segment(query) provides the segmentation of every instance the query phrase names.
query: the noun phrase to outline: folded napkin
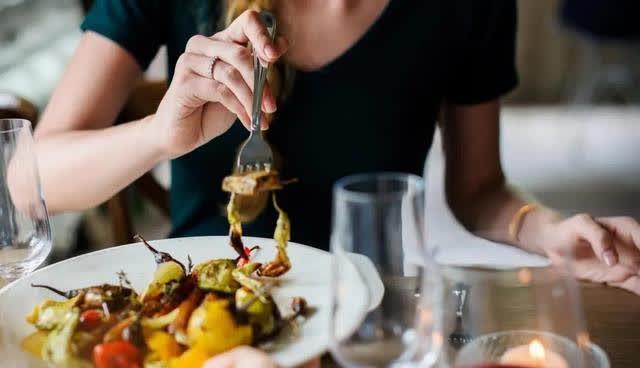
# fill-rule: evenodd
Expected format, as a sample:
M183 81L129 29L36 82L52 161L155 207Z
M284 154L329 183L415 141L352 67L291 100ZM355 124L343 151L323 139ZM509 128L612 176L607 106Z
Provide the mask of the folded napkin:
M461 266L474 266L486 268L505 269L524 267L543 267L551 264L547 258L532 254L509 245L492 242L475 236L464 229L455 219L447 205L444 196L442 151L439 140L439 134L437 134L427 162L428 169L425 174L426 182L426 230L427 245L436 249L436 261L441 264Z

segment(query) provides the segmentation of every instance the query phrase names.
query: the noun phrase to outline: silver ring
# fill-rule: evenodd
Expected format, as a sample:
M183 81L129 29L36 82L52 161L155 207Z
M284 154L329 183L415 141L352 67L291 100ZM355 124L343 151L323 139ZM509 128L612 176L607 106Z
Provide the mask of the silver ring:
M214 69L215 65L219 58L217 56L213 56L215 57L212 57L209 68L209 74L211 78L211 79L215 79L214 76Z

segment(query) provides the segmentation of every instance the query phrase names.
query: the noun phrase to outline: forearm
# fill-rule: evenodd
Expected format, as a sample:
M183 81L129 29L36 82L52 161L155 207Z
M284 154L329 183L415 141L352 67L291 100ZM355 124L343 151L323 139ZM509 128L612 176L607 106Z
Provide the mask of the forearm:
M45 136L36 139L36 152L44 195L51 213L68 210L80 210L95 206L105 201L159 163L164 157L149 131L148 125L152 123L152 116L141 120L101 129L68 131Z
M514 217L520 208L531 201L521 194L504 184L500 184L484 193L480 193L472 198L465 199L464 204L451 206L453 211L460 222L469 230L480 237L497 242L510 244L531 252L544 255L544 248L550 226L558 222L561 218L559 214L547 208L539 206L523 215L516 229L515 240L511 235L509 229Z

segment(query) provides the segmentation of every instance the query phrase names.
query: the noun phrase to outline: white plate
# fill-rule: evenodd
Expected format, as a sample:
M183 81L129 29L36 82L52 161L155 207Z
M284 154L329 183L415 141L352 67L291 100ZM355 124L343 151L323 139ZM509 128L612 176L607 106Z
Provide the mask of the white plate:
M63 290L85 287L105 283L118 283L116 273L121 270L125 272L136 290L140 292L151 279L155 266L152 255L140 244L131 244L100 251L70 259L44 268L7 286L0 291L0 352L4 366L13 360L15 367L45 367L42 363L34 361L19 351L19 341L34 330L25 321L26 314L38 303L47 298L57 298L49 291L29 287L31 283L47 284ZM301 325L295 336L284 336L282 342L271 354L279 364L286 367L298 365L326 351L328 345L331 292L331 253L294 243L289 243L288 252L293 265L292 269L281 278L280 286L273 291L274 298L285 314L291 297L301 296L318 311ZM151 242L153 246L172 255L186 264L188 254L195 264L210 259L235 257L235 253L228 244L227 236L170 239ZM261 249L254 258L262 262L270 260L275 254L275 242L271 239L244 237L245 246L261 245ZM354 296L353 305L354 314L369 305L368 297ZM344 320L356 323L360 318L355 316ZM362 285L354 275L354 288ZM349 330L357 326L343 326Z

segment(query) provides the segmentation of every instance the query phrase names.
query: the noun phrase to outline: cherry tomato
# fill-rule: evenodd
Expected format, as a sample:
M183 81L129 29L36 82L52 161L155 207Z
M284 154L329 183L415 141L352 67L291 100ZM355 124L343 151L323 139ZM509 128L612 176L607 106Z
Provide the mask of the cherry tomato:
M102 311L95 309L85 310L80 316L79 321L79 327L84 330L88 331L93 329L99 325L103 320L104 315Z
M141 352L131 343L123 341L114 341L112 342L100 344L95 346L93 352L93 358L96 368L141 368Z

